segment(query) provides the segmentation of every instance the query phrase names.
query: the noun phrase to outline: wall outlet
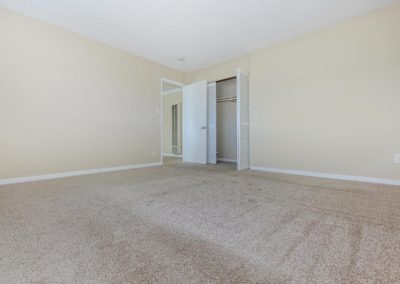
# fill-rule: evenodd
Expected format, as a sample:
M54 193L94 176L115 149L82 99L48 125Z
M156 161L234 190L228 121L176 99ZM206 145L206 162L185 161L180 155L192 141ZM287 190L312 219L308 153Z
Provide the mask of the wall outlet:
M156 152L154 150L152 153L152 157L156 157Z
M394 160L396 164L400 164L400 154L396 154L394 157Z

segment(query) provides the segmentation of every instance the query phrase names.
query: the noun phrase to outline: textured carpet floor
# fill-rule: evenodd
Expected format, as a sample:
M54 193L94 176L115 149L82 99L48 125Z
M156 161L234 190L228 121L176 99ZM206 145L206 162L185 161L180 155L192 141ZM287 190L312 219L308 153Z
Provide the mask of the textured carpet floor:
M169 164L162 167L60 179L0 187L0 283L11 283L400 283L400 189L395 187L307 178L247 171L238 173L229 165L209 166L196 166L177 164Z

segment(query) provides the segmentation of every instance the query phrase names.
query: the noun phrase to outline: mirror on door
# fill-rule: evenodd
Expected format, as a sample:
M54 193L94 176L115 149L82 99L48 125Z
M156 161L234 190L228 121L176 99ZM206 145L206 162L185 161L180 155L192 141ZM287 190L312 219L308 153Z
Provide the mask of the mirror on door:
M183 150L182 143L182 122L183 96L181 84L168 81L162 81L162 124L162 146L163 164L170 164L181 163Z
M182 116L181 114L182 104L181 102L171 106L171 115L172 113L171 122L171 144L172 154L175 155L181 155L182 153L182 128L181 130L182 122Z

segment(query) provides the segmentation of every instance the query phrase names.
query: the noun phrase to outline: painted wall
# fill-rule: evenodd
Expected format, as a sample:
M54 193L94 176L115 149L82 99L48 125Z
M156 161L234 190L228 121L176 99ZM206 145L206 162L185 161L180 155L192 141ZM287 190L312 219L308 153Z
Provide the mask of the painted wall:
M394 163L394 154L400 154L400 111L400 5L394 5L351 20L331 28L308 34L272 47L260 50L249 55L250 85L250 102L251 166L299 170L315 172L394 179L400 179L400 165ZM187 77L191 82L200 79L216 80L232 73L236 67L241 67L239 61L236 60L193 73Z
M172 106L176 104L178 105L178 148L181 152L182 146L182 105L183 99L181 91L176 93L165 95L163 97L163 154L173 154L172 147Z
M186 74L129 54L83 37L0 8L0 179L20 177L134 164L152 163L160 161L160 115L155 112L161 109L160 100L160 77L166 77L173 80L185 82Z
M226 62L212 66L208 68L196 71L187 75L187 83L195 82L203 80L208 80L206 81L212 82L236 76L236 68L240 68L245 71L249 71L249 64L250 56L244 56L239 58Z
M400 179L400 166L394 163L393 155L400 152L399 110L400 96L400 5L395 5L351 20L332 28L309 34L281 44L255 52L249 55L190 74L185 74L57 28L0 8L0 179L160 161L160 118L155 111L160 108L160 76L174 80L194 82L203 79L213 81L233 76L237 67L250 71L251 164L255 166L396 179Z
M224 102L217 103L217 145L218 159L222 159L226 161L237 161L237 129L236 125L237 115L237 103L228 101ZM236 79L224 81L217 84L216 94L218 98L225 97L229 97L236 96L237 92L236 83Z

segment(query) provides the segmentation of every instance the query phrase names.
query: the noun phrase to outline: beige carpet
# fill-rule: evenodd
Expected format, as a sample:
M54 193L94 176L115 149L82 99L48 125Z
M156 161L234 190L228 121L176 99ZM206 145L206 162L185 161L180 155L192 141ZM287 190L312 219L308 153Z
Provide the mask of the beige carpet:
M0 283L11 283L400 283L400 191L398 187L383 186L261 173L252 171L237 173L230 165L210 166L192 166L170 163L163 167L61 179L0 187Z

